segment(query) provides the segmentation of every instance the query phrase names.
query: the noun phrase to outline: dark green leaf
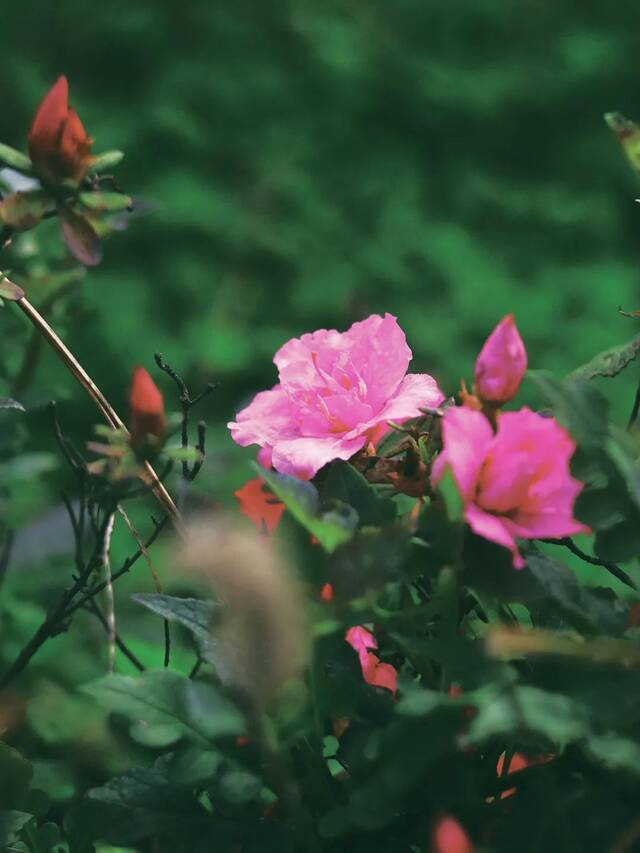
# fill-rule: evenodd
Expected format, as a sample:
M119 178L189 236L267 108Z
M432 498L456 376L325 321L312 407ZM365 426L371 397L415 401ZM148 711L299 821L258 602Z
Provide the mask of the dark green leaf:
M241 734L244 729L244 720L235 706L212 685L190 680L176 673L165 671L148 671L137 677L109 675L83 689L98 700L103 708L123 714L134 722L151 726L176 726L176 731L184 737L201 742L207 742L218 737Z
M31 764L16 750L0 741L0 809L7 810L21 809L26 802L33 773Z
M32 815L26 812L15 810L0 810L0 849L5 849L5 845L8 846L15 836L31 819Z
M391 523L395 520L397 513L397 508L393 500L381 496L377 491L353 466L341 460L336 460L329 466L327 474L320 488L320 492L323 503L332 500L337 500L352 507L357 511L360 525L365 526L383 526Z
M318 492L314 485L306 481L268 471L256 465L256 470L266 481L273 492L285 505L295 520L315 536L324 549L330 553L351 538L358 521L355 511L347 509L342 513L336 510L325 513L320 513L320 501Z
M607 402L603 395L590 383L578 380L569 380L561 381L545 371L530 371L526 374L534 383L547 404L551 406L554 416L564 425L575 440L585 448L601 447L607 434Z
M149 594L133 594L132 599L153 612L166 619L179 622L189 630L194 638L200 654L207 659L211 659L214 643L211 633L211 628L214 617L221 607L217 602L190 598L181 598L155 593Z

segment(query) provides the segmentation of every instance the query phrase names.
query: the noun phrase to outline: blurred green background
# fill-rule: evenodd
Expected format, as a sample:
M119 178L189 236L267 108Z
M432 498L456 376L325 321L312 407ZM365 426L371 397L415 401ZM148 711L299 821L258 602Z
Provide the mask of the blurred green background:
M72 102L95 141L95 151L122 148L127 156L116 172L123 189L153 209L107 241L103 265L87 274L78 297L48 315L107 395L124 414L131 367L141 362L153 371L153 353L159 350L196 390L209 381L218 386L200 413L209 423L209 455L197 488L205 501L232 502L232 490L250 476L253 450L234 446L224 425L255 393L275 382L272 354L289 337L324 326L343 328L375 311L396 313L414 351L413 370L432 372L449 393L472 376L474 357L487 334L505 313L515 311L533 366L564 374L600 351L631 338L637 324L618 315L618 307L640 309L640 212L637 182L601 117L610 109L640 118L640 75L637 3L594 0L456 0L452 4L431 0L115 0L89 4L75 0L3 3L0 25L0 140L24 150L32 116L42 96L61 72L69 77ZM27 414L0 413L0 507L9 525L21 527L57 505L57 515L19 540L0 609L1 659L11 662L69 576L71 540L63 530L59 491L72 480L56 452L45 402L58 399L63 426L82 447L99 415L51 354L46 352L24 402ZM31 698L19 744L29 752L40 750L37 783L62 801L135 759L72 688L104 672L105 640L100 627L81 614L71 632L44 648L26 676ZM161 640L155 616L146 621L126 593L153 589L143 564L119 586L118 625L144 663L158 666ZM27 341L26 326L14 307L0 311L0 394L6 393ZM638 377L632 367L612 385L602 382L621 421L627 416ZM153 554L170 592L185 592L178 577L168 578L165 548ZM115 539L113 561L117 565L134 547L122 526ZM189 669L193 652L178 643L173 666ZM57 222L36 229L60 252ZM171 382L154 372L171 408L179 408ZM583 579L603 583L603 571L580 566ZM0 256L0 270L21 265L14 252ZM30 464L47 472L43 480L27 476ZM136 522L148 525L148 514L133 511Z
M254 392L274 383L272 354L287 338L325 325L342 328L376 310L396 313L414 351L414 369L432 371L449 391L472 372L473 359L484 337L503 314L514 310L530 353L530 365L565 373L598 351L632 337L633 323L618 316L617 307L639 307L640 217L635 179L601 117L609 109L640 116L637 7L633 2L457 0L450 5L430 0L238 0L212 3L208 0L118 0L88 5L77 0L4 4L1 29L0 73L3 81L0 139L23 149L32 115L41 97L60 72L68 74L72 99L99 151L119 147L127 154L116 175L126 191L158 208L107 243L103 265L86 277L79 319L65 329L68 342L117 406L124 409L130 368L140 362L151 368L156 349L194 383L217 382L208 410L212 455L204 483L224 494L246 474L223 426ZM33 392L68 400L75 424L87 430L97 416L52 358L44 360ZM619 381L620 411L628 409L635 381L633 375Z

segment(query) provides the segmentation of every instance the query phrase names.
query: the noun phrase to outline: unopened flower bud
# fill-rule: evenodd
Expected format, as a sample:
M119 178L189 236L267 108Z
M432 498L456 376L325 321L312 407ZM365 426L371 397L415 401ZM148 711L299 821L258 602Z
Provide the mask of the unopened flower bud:
M474 379L474 391L481 401L496 406L500 406L509 401L516 395L527 367L527 356L524 344L516 326L513 315L509 314L500 321L485 343L476 361Z
M61 75L45 96L37 110L28 138L29 154L36 174L46 184L56 185L65 180L80 182L86 174L94 159L90 152L92 140L87 134L78 115L68 104L68 85L66 77Z
M162 394L144 367L138 367L134 369L129 397L130 407L130 441L132 448L136 451L142 451L149 446L159 446L163 441L165 429L164 403Z

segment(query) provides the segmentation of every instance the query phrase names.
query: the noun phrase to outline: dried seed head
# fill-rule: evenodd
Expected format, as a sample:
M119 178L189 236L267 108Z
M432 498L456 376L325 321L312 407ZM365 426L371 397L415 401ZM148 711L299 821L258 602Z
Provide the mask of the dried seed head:
M222 615L214 627L214 663L221 680L243 692L256 706L264 706L278 693L285 683L299 674L306 656L306 635L304 629L304 602L300 587L271 541L250 528L240 527L232 520L222 517L209 517L191 525L181 559L186 569L205 576L211 583L217 598L223 606Z

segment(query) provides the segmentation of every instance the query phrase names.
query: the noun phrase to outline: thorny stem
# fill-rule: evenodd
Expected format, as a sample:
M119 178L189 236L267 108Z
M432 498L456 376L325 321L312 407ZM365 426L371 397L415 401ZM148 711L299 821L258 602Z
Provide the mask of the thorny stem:
M81 365L59 337L42 316L26 298L23 297L15 301L18 307L50 345L57 353L70 372L97 406L107 423L115 429L126 429L125 425L101 391ZM172 519L178 533L183 536L184 530L177 508L169 493L148 461L145 461L144 466L151 483L151 489L154 495Z

